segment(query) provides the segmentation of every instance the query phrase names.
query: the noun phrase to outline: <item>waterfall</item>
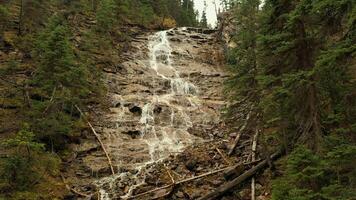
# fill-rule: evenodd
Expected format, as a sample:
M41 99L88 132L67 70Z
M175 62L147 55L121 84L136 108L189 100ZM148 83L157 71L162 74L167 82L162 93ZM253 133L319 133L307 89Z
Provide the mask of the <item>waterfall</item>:
M110 197L115 197L115 192L117 183L124 182L128 182L132 183L125 195L120 196L124 199L131 196L135 189L145 183L146 174L149 173L150 168L156 163L162 161L172 154L182 152L186 146L193 143L194 138L187 130L193 126L189 112L193 109L198 109L199 105L197 96L199 91L195 85L180 77L180 72L174 67L174 63L172 57L172 48L166 31L160 31L148 37L149 63L146 69L154 71L157 77L155 81L162 83L170 83L166 93L160 94L151 94L144 103L139 121L136 123L141 127L139 141L147 145L149 159L143 162L133 163L134 170L123 172L113 176L103 178L95 183L100 188L99 192L102 200L110 200ZM170 113L169 116L160 116L162 109Z

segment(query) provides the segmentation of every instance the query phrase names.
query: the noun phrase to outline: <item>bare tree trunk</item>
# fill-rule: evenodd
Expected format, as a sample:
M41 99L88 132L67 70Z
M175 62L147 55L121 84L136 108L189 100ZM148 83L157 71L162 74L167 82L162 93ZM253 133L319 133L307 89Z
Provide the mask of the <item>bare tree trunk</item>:
M252 148L252 161L253 163L256 159L257 142L259 132L258 128L256 128L256 132L253 139ZM251 200L255 200L256 195L255 194L255 177L252 177L251 186ZM268 161L267 159L267 163L268 165Z

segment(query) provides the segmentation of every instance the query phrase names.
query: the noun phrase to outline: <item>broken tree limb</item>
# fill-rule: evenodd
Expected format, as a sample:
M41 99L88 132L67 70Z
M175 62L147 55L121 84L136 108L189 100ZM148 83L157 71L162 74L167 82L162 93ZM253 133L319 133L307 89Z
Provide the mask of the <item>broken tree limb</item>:
M224 176L225 180L229 180L234 178L239 175L243 172L245 171L245 165L241 164L239 164L232 167L228 169L229 170L224 171Z
M240 138L243 133L243 132L246 128L252 112L252 108L251 110L248 114L246 118L245 122L241 128L239 130L238 134L235 139L234 143L231 149L229 150L228 155L230 156L234 151L240 139Z
M170 168L169 170L166 166L167 173L169 176L173 185L175 184L175 181L171 173L170 172Z
M109 166L113 175L115 174L114 168L113 167L111 159L102 141L92 125L88 120L87 121L86 119L87 123L91 129L99 143L100 143L101 147L105 154L107 158ZM83 112L81 110L76 104L75 106L78 111L79 111L82 116L85 116Z
M229 182L219 187L218 188L199 199L200 200L213 200L223 195L237 185L241 183L255 174L264 168L268 165L267 161L266 159L262 161L254 167L246 171L241 175ZM275 153L271 156L271 160L277 159L282 153L284 151L280 150L279 151Z

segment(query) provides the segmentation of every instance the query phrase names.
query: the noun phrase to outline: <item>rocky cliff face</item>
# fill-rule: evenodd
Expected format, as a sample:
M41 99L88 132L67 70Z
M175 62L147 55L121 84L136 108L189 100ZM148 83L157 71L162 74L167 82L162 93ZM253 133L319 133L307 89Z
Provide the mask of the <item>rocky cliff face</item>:
M159 180L157 166L169 160L174 161L175 157L192 145L198 145L210 140L217 136L223 137L221 129L223 125L221 118L221 112L226 103L222 95L223 83L227 76L223 66L223 58L222 49L216 41L216 35L215 31L190 28L177 28L170 30L139 35L132 40L131 49L122 55L122 62L117 64L115 68L107 68L104 78L108 87L107 96L107 110L92 108L97 117L93 124L110 156L115 169L115 175L110 175L110 169L104 153L94 138L87 132L88 138L82 140L80 145L73 147L78 153L73 161L69 162L67 169L70 181L76 185L79 190L92 193L97 191L101 199L113 199L130 197L142 190L142 186L149 185L153 176Z

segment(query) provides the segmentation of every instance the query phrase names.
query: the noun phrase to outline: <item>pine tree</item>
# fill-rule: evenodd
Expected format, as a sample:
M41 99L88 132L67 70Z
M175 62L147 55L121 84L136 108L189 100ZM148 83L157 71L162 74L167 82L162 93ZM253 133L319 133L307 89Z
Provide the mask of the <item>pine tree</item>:
M194 9L194 2L191 0L183 0L180 11L181 9L180 15L178 21L177 21L179 25L184 26L194 26L198 25L197 16L197 15Z
M36 74L34 82L39 85L44 93L48 96L52 95L53 90L57 90L66 89L70 90L71 98L77 98L81 95L85 95L88 91L86 90L87 84L87 72L85 68L75 62L75 56L72 47L68 38L68 33L69 31L65 25L63 25L61 19L54 17L49 23L47 29L43 31L38 40L37 52L39 64L39 68Z
M29 125L25 124L24 123L24 127L18 132L14 138L7 139L5 142L1 143L2 146L8 149L14 149L13 153L7 157L0 160L0 190L4 194L11 190L13 192L18 191L24 191L32 188L36 181L38 181L44 178L43 173L55 174L58 169L58 160L50 155L45 153L43 144L36 141L35 136L29 129Z
M153 21L154 17L154 12L152 6L148 3L143 3L139 4L139 9L138 14L139 12L138 16L140 24L146 25L146 26Z
M34 107L28 116L32 121L33 128L40 139L44 142L52 149L63 148L65 143L64 137L69 134L76 120L73 114L77 113L74 107L75 104L80 104L85 97L89 94L88 73L85 67L75 62L75 56L70 42L68 38L68 30L60 18L54 16L50 21L46 29L40 35L37 42L38 70L32 82L34 88L36 88L35 92L42 98L33 102Z
M257 71L257 43L258 23L257 19L259 10L258 12L259 0L242 0L240 4L236 9L236 19L239 30L237 31L235 39L237 43L238 47L234 48L230 53L229 62L233 71L236 75L232 80L231 86L236 88L237 92L238 98L242 96L248 96L249 94L256 93L252 90L257 89L257 83L256 79Z
M202 15L200 22L200 26L204 28L207 28L208 26L206 14L205 10L204 12L203 10Z

